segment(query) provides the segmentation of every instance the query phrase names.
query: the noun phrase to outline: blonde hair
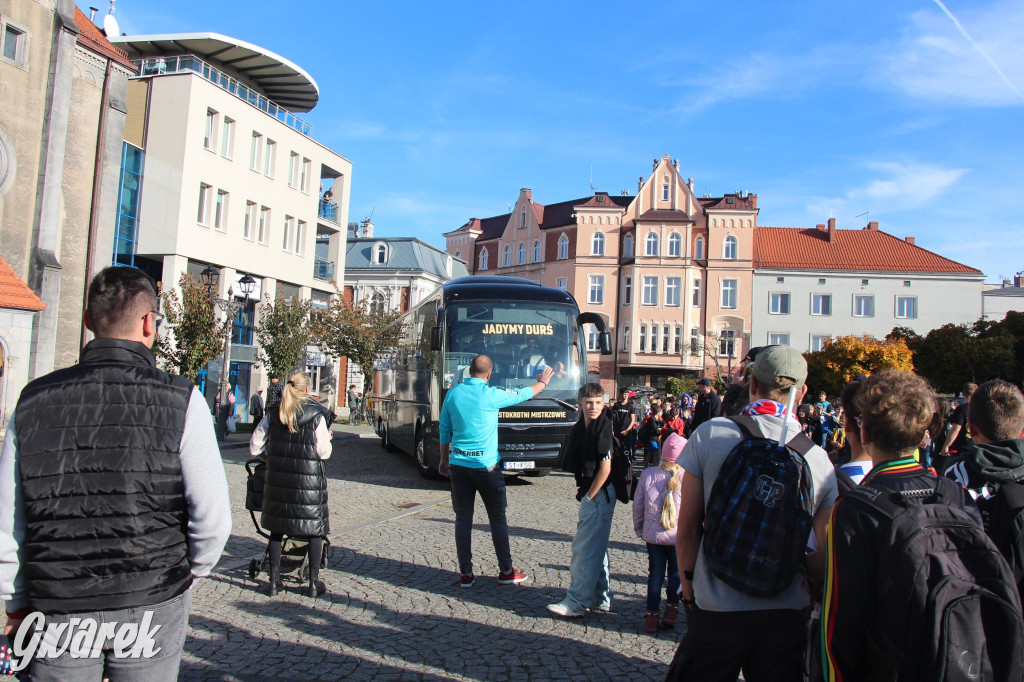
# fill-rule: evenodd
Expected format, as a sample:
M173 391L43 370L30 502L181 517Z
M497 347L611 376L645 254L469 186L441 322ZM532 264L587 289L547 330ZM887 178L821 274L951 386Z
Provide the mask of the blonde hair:
M661 470L671 473L671 477L668 482L666 495L664 496L660 522L661 526L667 530L672 530L677 526L678 512L674 497L674 492L680 488L681 482L678 474L683 468L674 462L662 461L660 465Z
M279 412L280 421L287 426L289 431L295 434L298 430L297 421L298 415L302 413L303 404L312 400L307 391L311 382L310 375L303 371L296 370L289 374L287 382L283 387Z

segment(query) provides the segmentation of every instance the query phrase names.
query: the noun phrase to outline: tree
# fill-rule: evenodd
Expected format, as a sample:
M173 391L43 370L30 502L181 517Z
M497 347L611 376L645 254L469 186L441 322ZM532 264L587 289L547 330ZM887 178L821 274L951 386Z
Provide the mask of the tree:
M223 338L231 320L217 321L216 307L205 287L189 273L185 272L179 279L180 296L177 290L162 291L163 309L167 323L167 332L159 337L153 351L158 357L161 367L167 371L186 377L194 383L199 372L214 358L223 351Z
M1000 323L980 321L971 326L948 324L932 330L920 342L915 350L915 360L919 373L930 381L935 389L944 393L956 393L968 381L977 383L996 378L1012 378L1016 376L1015 339Z
M272 373L285 378L290 372L300 365L306 346L311 343L313 335L310 326L311 303L294 296L290 301L279 296L274 302L267 296L262 309L259 321L253 328L259 346L258 357L260 363Z
M671 377L667 379L665 388L666 392L678 396L682 395L685 393L694 394L697 383L697 379L682 377Z
M374 361L380 356L396 348L401 338L401 328L393 323L402 315L398 310L389 312L371 308L367 299L354 304L340 296L333 299L326 310L313 316L312 327L314 337L325 352L334 357L344 356L358 365L363 376L363 395L369 395L373 374Z
M914 370L912 353L902 338L880 341L866 334L862 337L846 336L838 337L827 342L821 351L807 355L808 367L808 385L811 391L824 390L833 394L838 392L857 375L867 375L875 371L888 368L910 371Z

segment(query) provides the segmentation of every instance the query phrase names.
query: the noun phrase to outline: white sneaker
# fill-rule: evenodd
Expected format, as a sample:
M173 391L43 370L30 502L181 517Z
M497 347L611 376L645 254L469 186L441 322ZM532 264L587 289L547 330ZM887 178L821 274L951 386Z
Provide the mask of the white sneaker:
M552 613L559 616L567 618L576 618L584 616L585 610L576 608L564 601L557 603L547 605L547 609Z

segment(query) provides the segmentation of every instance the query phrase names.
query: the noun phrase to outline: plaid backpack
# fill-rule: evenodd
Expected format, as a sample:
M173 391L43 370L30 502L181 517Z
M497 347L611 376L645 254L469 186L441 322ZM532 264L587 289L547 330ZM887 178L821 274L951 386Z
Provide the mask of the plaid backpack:
M791 439L785 448L763 435L752 417L743 415L730 418L742 431L744 438L728 455L712 488L705 513L703 544L705 559L716 577L737 590L756 597L771 597L779 594L789 587L799 567L803 564L806 544L812 526L813 492L810 470L804 458L815 444L802 433Z

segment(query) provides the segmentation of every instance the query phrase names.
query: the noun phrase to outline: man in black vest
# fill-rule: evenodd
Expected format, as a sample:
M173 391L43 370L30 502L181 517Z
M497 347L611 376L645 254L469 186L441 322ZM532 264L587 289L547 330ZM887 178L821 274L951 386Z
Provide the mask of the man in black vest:
M187 627L192 579L208 575L219 559L232 527L226 479L206 401L188 380L158 370L151 349L161 317L155 285L147 275L131 267L109 267L98 274L89 285L85 324L97 337L83 348L79 364L36 379L23 389L0 451L0 598L7 602L8 636L31 624L43 631L43 643L69 623L59 636L73 644L57 654L37 655L31 661L32 680L109 679L176 680ZM107 624L147 648L136 648L90 635L87 628Z
M694 410L691 429L694 430L705 422L722 415L722 402L712 386L710 379L706 378L702 378L698 383L698 398Z

